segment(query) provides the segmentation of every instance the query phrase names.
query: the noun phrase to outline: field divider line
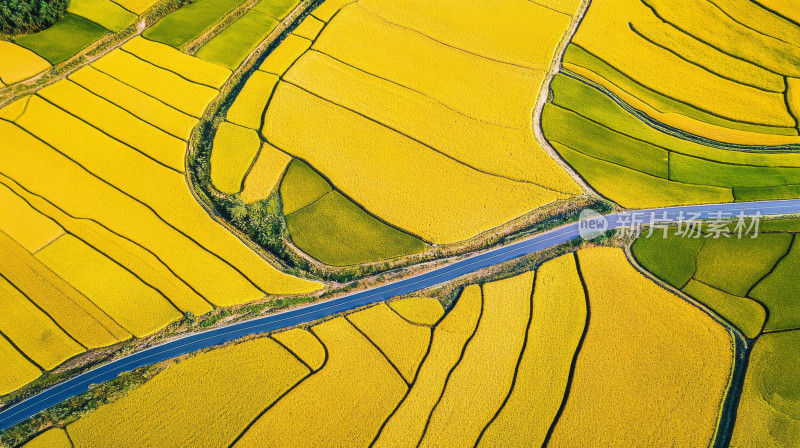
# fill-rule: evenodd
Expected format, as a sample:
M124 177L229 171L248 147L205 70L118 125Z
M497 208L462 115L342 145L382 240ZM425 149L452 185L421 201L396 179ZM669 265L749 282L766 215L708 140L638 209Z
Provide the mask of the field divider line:
M386 285L303 307L276 313L207 332L187 335L156 345L137 353L115 360L51 387L14 405L0 414L0 430L5 429L25 418L8 423L14 417L46 400L49 393L62 395L76 388L90 385L92 380L113 373L117 376L130 370L132 365L145 366L144 361L160 356L165 360L191 352L180 352L170 355L180 349L212 340L218 340L223 343L237 338L224 339L228 336L241 333L241 337L262 332L272 331L281 328L278 324L292 320L297 324L306 323L312 320L300 321L302 317L315 315L330 310L341 312L349 310L348 305L358 302L364 306L392 296L393 291L406 290L410 293L416 291L413 287L423 283L429 288L492 265L489 261L505 257L505 261L550 248L574 238L570 238L557 242L552 242L568 236L578 237L578 223L570 223L519 242L473 255L431 271ZM700 213L708 216L715 211L736 212L774 210L765 214L771 216L800 213L800 199L785 200L664 207L664 208L628 211L605 216L611 229L623 227L620 218L637 214L668 212L662 218L653 222L678 222L678 212L700 210ZM554 243L534 250L527 250L548 242ZM194 351L217 345L200 346ZM437 282L433 284L433 279L441 279Z

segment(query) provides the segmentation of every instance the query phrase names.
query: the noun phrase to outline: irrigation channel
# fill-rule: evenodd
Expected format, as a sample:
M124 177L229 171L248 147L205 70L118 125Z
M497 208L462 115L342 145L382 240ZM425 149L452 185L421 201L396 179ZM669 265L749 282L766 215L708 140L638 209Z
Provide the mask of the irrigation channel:
M174 339L115 360L57 384L0 412L0 431L19 423L56 404L87 391L91 385L101 384L131 370L220 344L249 335L272 331L313 321L401 295L411 293L447 282L481 269L554 247L580 237L580 220L507 245L484 251L427 272L363 291L289 310ZM643 224L658 223L674 223L689 219L698 220L718 219L722 216L734 218L741 213L747 216L759 215L766 217L800 213L800 199L686 206L629 211L604 216L607 229L625 228L636 222ZM749 352L749 342L738 336L735 358L735 368L720 420L715 447L726 447L729 442Z

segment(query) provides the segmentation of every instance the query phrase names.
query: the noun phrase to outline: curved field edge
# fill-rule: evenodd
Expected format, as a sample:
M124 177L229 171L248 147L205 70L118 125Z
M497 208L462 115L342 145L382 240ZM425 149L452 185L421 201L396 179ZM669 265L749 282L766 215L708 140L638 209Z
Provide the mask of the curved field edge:
M513 277L518 277L520 273L520 268L524 272L531 272L530 269L533 268L539 268L543 265L550 262L553 256L557 256L563 254L563 250L557 254L548 256L543 258L539 258L535 261L531 260L531 264L517 265L516 268L508 267L511 269L502 270L495 274L476 277L471 278L460 281L453 285L447 285L441 289L437 290L439 292L433 292L433 295L439 298L439 300L447 301L455 298L460 292L464 284L474 284L475 280L482 284L493 283L497 281L497 280L506 279ZM571 252L575 249L570 247L567 251L565 258L572 260L574 256ZM262 415L268 412L272 412L271 409L273 409L273 405L269 405L263 412ZM90 394L102 390L107 385L102 385L98 388L89 393ZM293 389L291 389L285 393L284 398L290 394L294 394ZM351 330L350 333L358 337L363 337L357 335L357 332ZM604 250L612 250L610 249L588 249L589 251ZM364 340L366 344L370 344L370 340L365 338ZM529 317L525 315L525 320L529 322L528 325L530 325ZM240 441L245 440L240 436L235 440ZM256 336L256 338L260 338L267 335L264 334ZM125 375L119 378L124 380L129 375ZM47 426L45 424L45 428L41 428L41 420L40 422L40 430L45 430ZM400 378L399 374L394 373L396 379ZM324 372L325 366L324 361L321 368ZM674 301L680 300L679 298L673 296ZM276 332L280 332L285 331L282 329L280 330L276 330ZM241 341L235 341L231 344L236 344ZM273 421L276 419L274 415L271 417ZM562 399L559 394L557 401ZM281 412L286 412L285 406ZM166 361L167 365L173 361ZM520 357L520 352L515 355ZM525 333L529 332L531 330L529 328ZM583 296L583 291L581 291L581 296ZM314 322L308 325L314 325ZM195 355L189 355L190 358ZM124 396L124 394L120 394L119 396ZM390 367L387 372L391 371ZM521 353L525 353L524 349ZM376 353L376 356L381 356ZM385 306L383 305L376 305L379 306ZM445 315L448 316L449 312ZM581 330L583 327L581 324ZM312 333L316 333L313 330ZM300 385L296 386L300 388ZM519 361L515 362L518 364ZM339 319L342 321L344 319ZM246 431L242 433L243 435ZM616 243L619 244L619 241ZM202 429L199 431L203 431ZM424 366L424 360L423 363Z
M280 196L275 190L267 199L249 205L238 199L220 192L213 185L210 179L212 144L218 127L251 76L257 72L260 65L295 28L325 1L315 0L301 3L284 23L285 27L276 29L240 67L221 91L220 97L207 109L192 135L187 161L189 183L199 202L208 210L209 214L253 249L289 273L332 282L349 282L391 270L412 266L488 248L533 232L547 229L576 220L581 209L589 207L605 212L612 210L607 201L590 192L538 208L499 227L487 230L465 241L432 247L419 253L350 266L337 267L324 264L304 252L290 240ZM269 222L273 229L255 228L245 225L237 225L232 218L234 214L254 209L253 205L279 211L269 214ZM540 101L546 100L547 90L543 87L540 93ZM558 50L563 51L569 41L567 35ZM563 165L562 159L556 155L555 160ZM552 75L558 70L553 66ZM357 202L353 204L364 210Z

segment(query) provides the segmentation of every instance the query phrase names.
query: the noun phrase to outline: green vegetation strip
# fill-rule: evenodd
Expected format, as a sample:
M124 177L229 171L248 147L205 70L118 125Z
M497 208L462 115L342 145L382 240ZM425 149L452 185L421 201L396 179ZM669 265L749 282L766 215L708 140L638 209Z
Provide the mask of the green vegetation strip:
M179 49L189 42L199 36L229 12L242 3L244 0L199 0L182 7L163 18L143 33L143 37L156 41L161 42Z
M797 305L797 292L800 288L800 245L796 241L796 233L800 232L800 219L780 219L761 222L757 238L745 235L740 240L736 234L736 219L724 225L731 237L716 238L707 226L698 239L675 234L676 228L671 228L666 239L660 230L650 235L647 231L635 241L631 248L634 258L645 268L661 279L707 306L738 328L749 338L755 338L762 332L781 331L800 328L800 309Z
M624 206L637 208L710 202L730 202L736 200L757 200L791 197L800 190L800 153L754 153L729 151L684 140L653 128L640 121L641 117L609 96L608 92L575 78L559 74L552 80L550 101L543 110L542 125L545 136L566 160L600 193Z
M63 62L72 57L91 44L104 36L107 31L101 26L84 18L68 13L64 18L50 28L40 32L15 38L14 42L32 51L47 60L54 65Z
M277 26L278 22L269 16L256 10L250 10L240 18L200 48L196 54L200 58L226 67L235 70L259 44Z

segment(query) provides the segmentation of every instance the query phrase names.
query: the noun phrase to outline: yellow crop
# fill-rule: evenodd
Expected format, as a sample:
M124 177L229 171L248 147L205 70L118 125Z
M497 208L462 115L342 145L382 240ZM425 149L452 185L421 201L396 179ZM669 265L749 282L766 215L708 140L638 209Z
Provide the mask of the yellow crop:
M800 50L795 43L800 39L800 32L795 25L787 23L778 17L756 5L747 5L751 2L719 0L697 4L689 0L646 0L646 4L656 10L662 18L701 40L717 47L722 51L736 56L780 74L792 77L800 77L800 68L797 63L800 59ZM692 8L692 20L685 13L686 7Z
M590 439L595 446L618 447L638 446L644 441L658 445L664 443L675 446L706 446L711 444L731 371L733 355L731 337L722 326L698 308L650 281L631 266L620 248L593 248L579 251L578 257L582 274L587 287L591 313L588 331L578 358L568 400L550 441L550 447L579 447Z
M662 112L607 80L587 69L571 63L563 63L564 68L574 72L605 87L628 104L661 122L682 130L709 138L713 140L741 144L779 145L796 143L800 142L799 137L760 133L728 128L700 121L675 112Z
M772 10L796 22L800 22L800 9L798 9L796 3L792 0L759 0L759 3Z
M0 176L0 183L7 182L14 192L60 224L71 234L76 236L133 272L143 280L163 293L184 312L190 312L198 316L211 311L212 306L171 272L151 253L131 242L113 234L105 228L91 221L71 217L40 198L30 194L18 187L12 182ZM128 339L131 335L117 325L106 327L120 340Z
M322 30L325 25L325 23L316 18L312 15L308 15L292 32L294 34L300 36L313 41L318 35Z
M637 0L601 0L593 2L573 41L639 83L667 96L713 114L733 120L773 126L794 127L794 121L786 110L783 94L767 92L722 78L682 59L668 51L651 44L631 30L629 23L644 25L658 19L646 5ZM689 20L684 10L680 13L687 21L699 23L696 19ZM670 76L664 76L664 67L669 67ZM664 107L657 102L650 105L657 109ZM639 98L647 103L655 98ZM706 28L714 28L709 23Z
M184 171L186 147L186 142L157 128L102 98L88 91L69 80L65 80L54 84L39 91L39 95L72 114L125 143L141 151L153 159L170 167L180 172Z
M264 110L279 79L277 75L256 71L248 79L242 89L237 96L227 113L226 117L227 121L256 130L260 128Z
M526 122L515 127L506 127L469 117L429 97L358 70L321 53L312 50L299 59L284 77L284 79L336 104L344 106L417 140L465 164L484 172L511 179L536 183L555 190L567 193L577 193L573 182L548 154L537 145L530 129L530 112L517 115ZM529 102L535 101L535 92L517 92ZM463 58L461 53L453 52L436 58L443 64L448 60L444 57L458 55ZM513 90L514 84L504 84L507 90Z
M0 273L27 297L59 324L68 334L87 348L96 348L110 345L119 341L117 335L126 335L126 332L107 316L94 304L59 277L4 233L0 231L0 258L2 265Z
M474 446L481 432L494 416L504 401L512 386L514 374L524 341L531 310L531 297L534 273L530 272L514 277L483 285L484 298L482 315L474 336L466 347L461 360L450 376L439 403L433 411L420 447L463 446Z
M736 421L729 446L739 448L796 448L800 435L800 414L797 379L800 362L798 351L800 344L800 330L764 333L755 341L749 358L747 370L737 410Z
M195 118L163 103L89 66L87 66L69 75L69 79L125 109L142 119L166 131L187 141L197 121Z
M220 191L229 195L237 194L242 188L243 180L259 151L261 141L256 131L227 122L223 122L218 128L214 138L211 156L211 179L214 186Z
M297 36L293 34L289 34L267 57L260 66L258 70L278 75L283 75L294 62L305 52L311 47L311 41L305 38Z
M241 303L261 298L265 293L299 293L319 289L319 284L287 275L270 266L260 257L212 219L191 195L183 175L158 165L143 156L34 97L26 112L18 123L54 146L74 160L132 197L128 197L104 184L36 140L11 126L0 144L0 151L6 173L22 184L46 189L48 198L54 197L78 216L96 218L111 230L116 230L151 250L210 301L219 305ZM25 165L35 159L40 172L31 172ZM149 205L159 216L132 199ZM20 155L19 148L28 148L24 155Z
M566 390L572 360L586 323L586 299L581 281L577 271L574 256L569 254L546 263L537 270L533 299L533 313L528 331L526 347L521 359L513 389L501 411L486 431L478 446L484 447L508 446L506 447L541 446L551 424L557 413Z
M25 95L11 102L4 107L0 109L0 118L10 121L16 120L19 116L23 114L32 95Z
M13 391L32 381L40 376L41 372L34 364L30 362L20 353L4 338L0 336L0 357L3 361L3 369L0 369L0 395L4 395Z
M800 79L796 78L787 78L786 83L787 87L786 96L788 107L791 113L796 117L800 117ZM798 128L800 131L800 124Z
M99 306L118 323L137 337L145 336L153 333L181 317L181 313L173 307L155 290L142 283L128 271L116 264L110 259L74 237L68 235L60 238L36 254L37 258Z
M278 333L272 335L272 337L282 344L302 360L312 369L315 371L322 367L326 358L325 348L321 343L313 334L306 330L298 328L295 328L290 330Z
M142 58L155 65L178 74L191 81L219 89L231 75L231 70L186 54L170 46L157 42L152 41L136 36L121 47L122 49Z
M412 382L427 350L431 339L431 329L409 323L395 313L385 304L378 304L367 309L348 315L347 319L366 335L369 340L379 348L399 371L408 382Z
M84 351L82 347L65 333L44 313L40 310L9 282L0 276L0 307L3 311L0 315L0 332L8 338L37 364L46 370L50 370L57 366L64 361Z
M110 404L102 406L66 428L76 447L127 447L204 446L213 447L228 446L244 428L275 400L309 373L308 369L274 341L268 338L261 338L195 355L176 363L124 397Z
M24 445L24 448L74 448L68 437L64 429L58 428L52 428L39 435Z
M263 134L278 148L305 160L328 177L337 188L376 215L390 223L430 242L445 243L462 240L511 220L533 209L566 196L531 184L512 181L478 172L391 130L287 84L279 85L266 116ZM327 117L309 126L307 118L312 116Z
M550 65L550 59L543 60L540 69L528 69L499 63L472 55L440 44L412 31L390 25L363 9L360 2L340 12L315 42L314 50L324 53L373 75L387 79L420 93L456 112L481 122L519 129L526 127L530 131L533 108L546 72ZM524 29L535 28L529 23ZM447 17L444 21L448 25L451 19Z
M273 192L280 181L292 157L274 147L268 143L263 143L256 159L244 181L244 187L240 195L241 199L246 203L250 203L265 199Z
M137 14L140 14L145 11L153 5L157 0L118 0L115 2L124 8Z
M312 15L321 20L327 22L340 10L346 6L356 2L356 0L326 0L317 7L312 13Z
M463 49L489 59L545 70L549 68L557 47L572 22L572 18L531 1L521 0L488 1L476 0L444 0L433 2L422 0L360 0L357 5L383 18L390 23L415 30L447 45Z
M637 32L661 46L672 49L691 61L704 67L726 78L773 92L782 93L785 87L783 77L753 64L721 52L710 46L704 44L666 23L655 21L634 22Z
M407 388L405 383L379 351L345 319L340 317L317 325L312 329L328 350L328 359L323 368L287 394L254 423L235 446L244 447L340 446L344 447L367 446L396 405L406 393Z
M113 51L92 63L93 67L143 92L161 100L171 106L195 117L199 117L208 105L218 94L217 89L187 81L176 74L143 61L124 51L118 49Z
M4 186L0 186L0 210L4 210L0 215L0 231L4 232L30 252L35 252L56 239L64 233L63 229L55 223L29 206L26 202L16 195L9 189Z
M386 423L375 444L375 448L393 448L401 446L416 446L423 434L427 419L441 395L449 372L459 361L463 347L475 330L481 310L482 302L481 288L477 285L470 285L465 288L453 308L444 318L434 331L429 354L420 369L412 388L390 419Z
M4 41L0 41L0 79L6 86L29 78L51 67L50 63L33 52L12 42Z
M421 297L409 297L403 299L390 302L389 306L402 317L412 322L424 325L434 325L441 319L444 314L444 310L440 302L436 299Z
M566 14L574 16L579 8L583 2L582 0L547 0L547 2L541 3L551 8L562 12Z

